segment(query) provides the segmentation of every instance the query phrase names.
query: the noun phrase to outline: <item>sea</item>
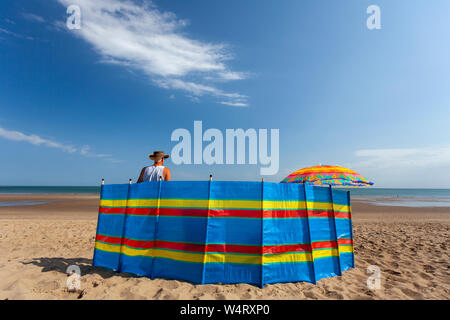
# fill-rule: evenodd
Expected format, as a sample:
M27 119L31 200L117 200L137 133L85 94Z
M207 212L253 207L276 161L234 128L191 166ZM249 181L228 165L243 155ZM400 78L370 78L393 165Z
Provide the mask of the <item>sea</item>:
M450 207L450 189L423 189L401 188L338 188L350 191L352 199L363 201L376 205L389 206L426 207ZM0 194L67 194L79 195L100 194L100 186L0 186ZM43 203L40 201L23 200L17 201L4 201L0 200L0 206L34 205Z

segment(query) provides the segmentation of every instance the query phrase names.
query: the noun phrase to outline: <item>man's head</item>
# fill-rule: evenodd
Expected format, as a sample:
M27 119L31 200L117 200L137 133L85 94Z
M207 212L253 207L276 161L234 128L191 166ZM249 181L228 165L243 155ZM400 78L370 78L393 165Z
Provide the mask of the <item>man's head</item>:
M164 164L164 160L169 157L169 155L165 155L163 151L154 151L153 154L149 154L149 158L154 161L154 164Z

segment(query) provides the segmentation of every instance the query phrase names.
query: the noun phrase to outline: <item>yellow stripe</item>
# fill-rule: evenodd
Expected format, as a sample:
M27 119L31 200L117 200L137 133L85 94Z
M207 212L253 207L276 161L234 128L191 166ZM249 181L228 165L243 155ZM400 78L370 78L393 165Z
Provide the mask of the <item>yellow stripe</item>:
M128 200L102 200L104 199L100 200L100 206L113 207L126 207L127 201Z
M252 209L256 210L261 209L261 200L210 200L210 208L217 209ZM199 208L208 209L208 200L178 199L161 199L160 206L170 208ZM302 210L306 209L305 201L271 201L267 200L262 202L264 210ZM335 211L344 212L349 212L349 206L345 205L340 205L329 203L314 202L308 201L307 206L309 210L332 210L333 206ZM153 208L157 206L157 199L131 199L127 202L129 207L136 207ZM126 200L100 200L100 206L111 207L125 207L127 204Z
M353 253L353 246L349 245L340 245L339 248L339 252L342 253Z
M298 252L296 253L285 253L266 255L263 256L263 262L264 264L273 263L277 263L298 262L311 262L311 254L309 253L302 252Z
M230 254L210 253L212 254L207 253L205 263L231 263L252 264L259 265L261 260L261 259L260 255L252 255L234 254Z
M96 241L95 246L95 248L101 250L116 253L120 253L120 246L118 245L111 245Z
M199 263L203 263L203 254L191 253L157 249L135 249L124 246L121 252L129 256L141 256L165 258L181 261ZM261 262L261 257L257 255L231 254L209 253L206 256L205 263L235 263L259 265ZM285 253L266 255L263 256L263 263L277 263L300 262L312 262L310 253L300 252L294 253ZM120 253L120 246L114 245L110 245L99 242L96 242L95 248L100 250L117 253ZM314 250L314 258L319 258L333 256L337 256L339 252L335 249L328 249L324 250ZM343 250L339 249L343 252L352 252L347 249Z
M351 173L355 174L357 173L349 169L341 167L337 167L331 166L333 167L325 167L327 168L319 167L313 167L301 169L297 171L290 175L299 174L314 173L319 172L325 175L332 173Z
M314 250L314 259L321 258L329 257L331 256L335 256L335 257L339 256L339 253L337 249L324 249L322 250Z
M161 204L160 202L161 207L178 208L198 208L207 209L208 207L208 200L206 199L200 199L202 200L194 199L161 199Z
M336 212L350 212L349 207L350 206L346 205L333 204L333 210Z

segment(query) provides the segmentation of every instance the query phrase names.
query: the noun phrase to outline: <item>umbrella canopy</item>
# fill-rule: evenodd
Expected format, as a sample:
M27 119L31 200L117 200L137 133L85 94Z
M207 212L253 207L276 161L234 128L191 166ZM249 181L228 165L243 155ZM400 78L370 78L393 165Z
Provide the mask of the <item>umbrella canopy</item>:
M281 181L283 183L304 183L316 185L329 185L351 187L360 187L373 185L373 182L369 181L361 176L361 175L349 169L340 166L320 165L319 166L309 167L301 169L292 173Z

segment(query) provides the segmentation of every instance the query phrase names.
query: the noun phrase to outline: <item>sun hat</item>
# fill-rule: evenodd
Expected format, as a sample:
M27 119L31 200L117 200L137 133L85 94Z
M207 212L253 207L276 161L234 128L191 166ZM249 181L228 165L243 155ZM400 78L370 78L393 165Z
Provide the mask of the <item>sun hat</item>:
M165 155L164 152L165 151L154 151L153 154L149 154L149 158L153 160L160 160L162 158L169 158L169 155Z

